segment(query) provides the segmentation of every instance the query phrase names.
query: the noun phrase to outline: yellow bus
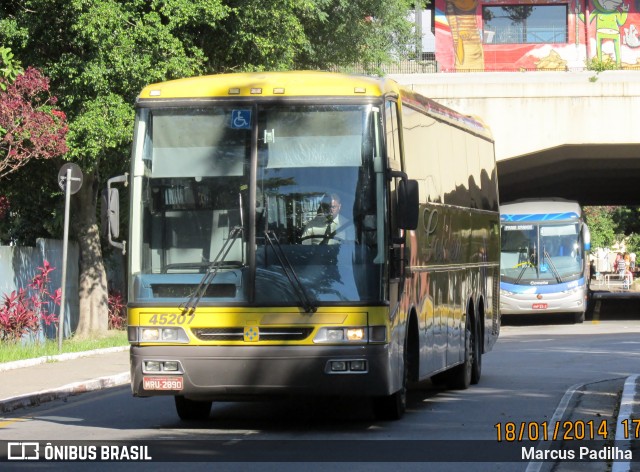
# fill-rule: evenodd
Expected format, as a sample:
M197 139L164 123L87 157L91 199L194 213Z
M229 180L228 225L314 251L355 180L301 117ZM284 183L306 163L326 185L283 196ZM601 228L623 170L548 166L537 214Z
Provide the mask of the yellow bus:
M407 386L428 379L462 389L480 380L482 354L492 349L499 333L499 210L493 139L487 127L476 119L458 113L386 79L323 72L319 71L219 74L148 85L138 97L130 174L109 180L110 240L124 249L124 243L117 241L117 182L130 185L128 260L128 333L131 346L131 380L133 396L174 395L178 416L184 420L208 418L213 401L236 401L282 395L305 395L366 397L378 419L399 419L405 411Z

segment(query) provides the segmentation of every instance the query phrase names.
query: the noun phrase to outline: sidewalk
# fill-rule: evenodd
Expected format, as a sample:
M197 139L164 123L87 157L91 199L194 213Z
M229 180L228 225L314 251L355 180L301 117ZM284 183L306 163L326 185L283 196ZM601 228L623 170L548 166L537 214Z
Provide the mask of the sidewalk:
M87 352L61 355L0 364L0 413L7 413L19 408L37 405L41 403L90 391L127 384L130 382L129 361L129 346L114 348L110 348Z
M633 296L640 296L640 279L636 277L630 284L626 285L622 279L616 273L603 273L589 280L589 289L593 292L608 293L613 295L618 294L622 295L627 294Z

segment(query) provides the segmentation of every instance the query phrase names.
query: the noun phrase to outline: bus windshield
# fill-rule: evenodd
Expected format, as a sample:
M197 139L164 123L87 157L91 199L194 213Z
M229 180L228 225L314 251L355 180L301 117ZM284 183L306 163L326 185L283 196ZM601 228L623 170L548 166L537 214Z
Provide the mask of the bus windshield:
M580 226L578 222L563 224L506 224L502 225L501 277L504 282L523 285L558 284L576 280L583 276L584 258L580 233Z
M209 106L201 108L140 108L138 114L138 147L134 149L134 178L141 179L140 219L134 218L132 243L141 257L132 257L132 296L136 302L160 298L179 304L184 302L207 274L216 271L199 304L231 303L265 305L298 305L305 299L314 304L338 302L369 302L383 300L383 261L378 256L378 237L377 206L385 200L373 163L381 151L378 110L370 105L343 105Z

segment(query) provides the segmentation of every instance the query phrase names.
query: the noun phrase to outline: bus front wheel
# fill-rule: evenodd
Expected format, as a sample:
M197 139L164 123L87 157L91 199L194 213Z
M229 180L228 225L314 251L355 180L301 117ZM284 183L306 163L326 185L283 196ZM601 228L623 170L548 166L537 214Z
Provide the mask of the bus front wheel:
M185 421L204 420L208 418L210 414L212 403L211 401L198 401L190 400L182 396L175 396L175 403L178 416Z
M375 397L373 400L373 411L376 418L380 420L389 421L398 420L402 418L406 410L409 370L409 365L407 359L407 343L405 340L405 347L402 359L403 361L403 376L400 390L390 395L381 397Z

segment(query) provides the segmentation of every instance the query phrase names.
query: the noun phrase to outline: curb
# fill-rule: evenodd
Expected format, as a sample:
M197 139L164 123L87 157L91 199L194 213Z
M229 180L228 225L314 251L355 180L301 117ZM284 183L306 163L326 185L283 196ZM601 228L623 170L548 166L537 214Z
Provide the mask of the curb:
M615 442L621 446L624 450L628 450L632 449L632 443L630 438L625 440L623 430L620 426L623 420L630 420L632 414L635 401L636 389L636 385L640 374L636 374L630 376L626 379L620 401L620 406L617 420L617 424ZM620 461L616 460L612 464L611 472L627 472L631 470L631 465L629 461Z
M5 413L21 408L37 406L45 402L61 399L80 394L123 385L130 383L130 372L123 372L123 373L70 384L54 389L47 390L9 398L0 401L0 412Z

